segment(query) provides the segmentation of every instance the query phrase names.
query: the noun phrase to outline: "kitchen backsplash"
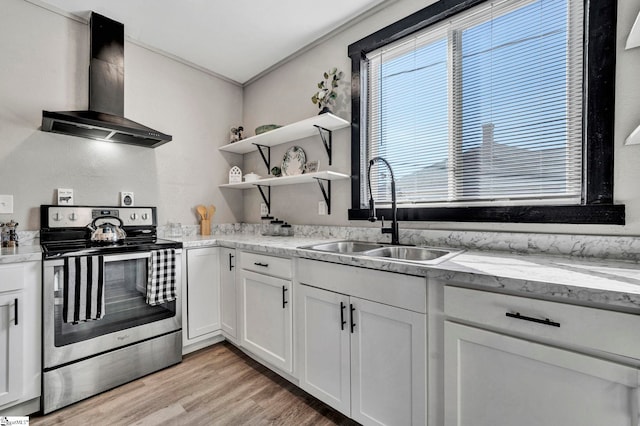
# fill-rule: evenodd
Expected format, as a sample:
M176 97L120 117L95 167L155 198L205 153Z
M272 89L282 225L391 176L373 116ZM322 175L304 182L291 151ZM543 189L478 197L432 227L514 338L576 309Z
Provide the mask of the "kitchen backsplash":
M400 229L400 242L404 244L423 245L441 247L461 248L471 250L508 252L522 254L542 254L605 259L616 259L640 262L640 237L626 236L608 236L498 232L462 231ZM326 239L342 239L368 241L388 241L389 237L381 234L379 228L364 227L322 226L310 225L293 225L294 237ZM212 238L216 235L243 234L260 234L260 224L212 224ZM182 226L184 236L198 235L200 229L198 225ZM166 236L167 227L158 227L159 236Z
M616 259L640 262L640 237L626 236L606 236L493 232L432 230L400 229L400 242L404 244L423 245L441 247L461 248L471 250L508 252L522 254L541 254L606 259ZM293 225L294 237L325 239L342 239L368 241L388 241L389 237L381 234L379 228L305 225ZM217 235L242 234L260 234L260 224L233 223L233 224L212 224L212 239ZM28 245L39 244L39 231L19 231L19 245ZM194 236L200 233L200 225L182 225L182 236ZM168 226L158 226L158 236L171 239Z

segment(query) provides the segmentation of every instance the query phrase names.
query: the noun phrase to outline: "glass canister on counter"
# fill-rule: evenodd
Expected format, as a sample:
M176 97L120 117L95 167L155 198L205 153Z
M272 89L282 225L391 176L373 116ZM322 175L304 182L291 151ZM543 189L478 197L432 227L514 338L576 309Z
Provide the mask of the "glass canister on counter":
M268 235L275 236L281 236L281 232L282 226L285 222L276 218L270 222L270 234Z
M272 235L271 234L271 229L270 225L272 220L274 220L274 217L268 215L266 216L262 216L261 219L261 235L266 236Z
M281 234L279 235L286 236L293 236L293 229L291 225L286 222L281 226Z

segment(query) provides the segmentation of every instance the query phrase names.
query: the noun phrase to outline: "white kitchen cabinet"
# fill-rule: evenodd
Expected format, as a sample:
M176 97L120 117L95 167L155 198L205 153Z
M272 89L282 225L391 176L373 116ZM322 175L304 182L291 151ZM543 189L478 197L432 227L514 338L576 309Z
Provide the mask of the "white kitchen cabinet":
M451 322L445 322L445 426L473 426L535 426L544 425L617 426L638 425L639 370L633 367L562 349Z
M409 288L421 285L426 299L426 282L422 278L304 260L299 265L300 285L296 287L297 357L300 387L329 405L364 425L415 425L426 424L426 314L393 306L363 297L393 299L402 305L409 303L424 306L426 300L411 301L377 292L367 294L367 286L374 288L383 283L392 288ZM360 293L358 297L337 292L338 287L346 293Z
M237 327L237 295L236 276L235 272L236 268L236 255L235 249L225 248L220 248L220 278L221 300L220 308L221 318L221 324L222 330L227 338L234 340L238 338Z
M22 372L20 368L22 354L24 350L23 338L24 336L23 324L20 320L19 307L24 305L23 291L13 291L0 293L0 348L0 375L1 379L0 386L0 406L16 401L22 396Z
M300 347L298 360L300 369L299 373L300 387L309 393L347 416L351 416L351 380L350 323L349 296L303 285L297 288L297 321L300 328L298 341Z
M637 425L640 418L640 378L638 345L627 337L635 334L640 318L632 314L451 286L444 288L444 312L447 318L444 324L444 417L446 426L471 425L477 426L528 425Z
M353 323L354 329L351 340L351 367L352 399L351 417L362 424L389 425L418 425L426 423L425 413L426 387L426 315L352 297L350 303L353 310Z
M0 265L0 415L26 415L39 410L39 397L41 393L41 269L38 260Z
M290 260L263 255L241 252L241 264L243 268L240 272L242 326L241 339L241 346L255 355L283 372L293 373L292 332L291 283L289 279L259 273L245 268L248 257L252 260L251 266L268 270L274 264L279 265ZM291 276L290 268L284 272Z
M249 271L243 271L241 281L243 296L243 321L242 346L264 360L276 367L286 372L292 372L292 346L291 310L289 302L291 282L283 279L264 275Z
M186 316L187 344L194 340L221 330L220 309L220 247L206 247L204 248L196 248L187 250L187 276L186 297L187 305Z

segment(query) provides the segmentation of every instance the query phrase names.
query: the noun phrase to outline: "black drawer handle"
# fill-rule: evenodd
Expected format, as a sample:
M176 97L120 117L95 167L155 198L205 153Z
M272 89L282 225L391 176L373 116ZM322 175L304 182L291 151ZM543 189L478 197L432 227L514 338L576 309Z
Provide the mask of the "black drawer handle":
M18 324L18 312L19 314L18 307L18 300L17 298L13 299L15 300L14 308L15 318L14 322L17 327Z
M346 309L346 305L342 302L340 302L340 307L341 313L340 311L341 321L341 330L344 330L344 326L346 325L346 321L344 318L344 310Z
M283 285L282 288L282 308L285 309L288 302L286 299L286 292L289 290L286 288L287 287Z
M356 324L354 321L354 316L355 308L352 303L351 305L350 303L350 317L351 323L350 325L351 329L351 333L354 333L354 329L356 325Z
M256 262L254 262L254 265L264 267L268 267L269 265L264 263Z
M505 315L512 318L528 321L556 327L560 327L560 323L552 321L548 318L544 319L540 319L521 315L519 312L513 313L507 312Z

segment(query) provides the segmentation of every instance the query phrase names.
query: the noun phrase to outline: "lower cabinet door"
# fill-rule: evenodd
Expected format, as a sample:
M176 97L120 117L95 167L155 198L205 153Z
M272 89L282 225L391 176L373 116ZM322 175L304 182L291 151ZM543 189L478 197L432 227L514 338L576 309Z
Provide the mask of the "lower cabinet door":
M206 248L188 249L187 254L187 328L188 338L192 339L220 330L220 271L219 250L218 246Z
M350 300L351 354L351 418L365 425L426 425L426 315L357 298L351 296Z
M351 395L350 382L350 342L349 313L349 297L344 295L303 285L297 287L296 304L298 332L298 358L300 387L312 395L344 414L350 416L350 399Z
M241 345L259 357L285 372L292 372L292 334L291 281L244 270L241 270L242 299L242 332Z
M235 249L220 248L220 266L221 308L221 326L224 333L233 339L237 338L237 295L235 277L236 264Z
M585 426L617 426L638 424L638 395L639 377L637 368L631 367L582 354L447 321L445 325L445 425L502 426L576 425Z
M6 293L0 293L0 406L4 405L21 398L23 394L23 369L23 359L24 355L23 338L24 331L22 323L24 319L20 312L20 308L24 309L22 292L8 292Z

